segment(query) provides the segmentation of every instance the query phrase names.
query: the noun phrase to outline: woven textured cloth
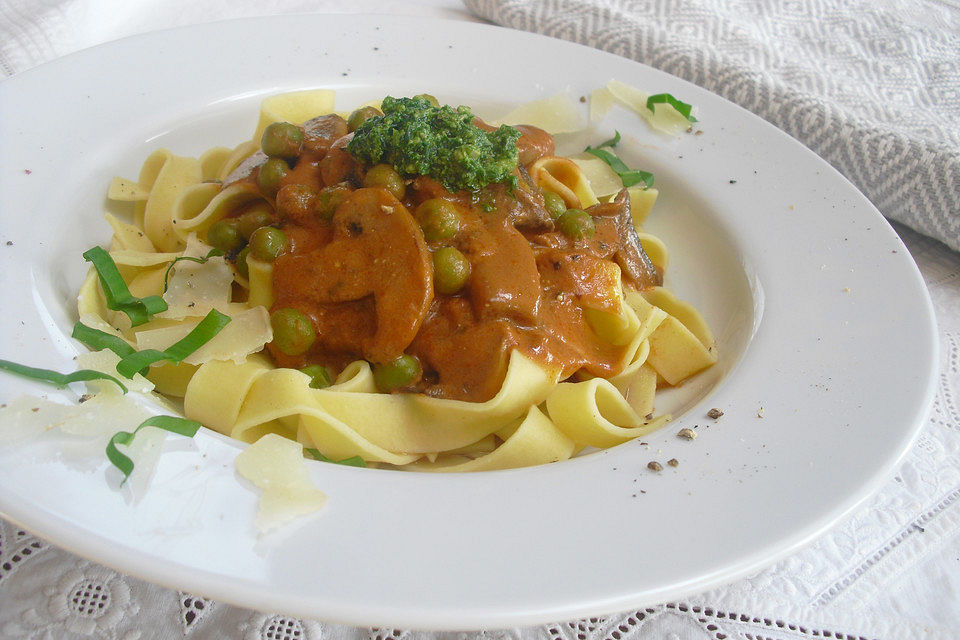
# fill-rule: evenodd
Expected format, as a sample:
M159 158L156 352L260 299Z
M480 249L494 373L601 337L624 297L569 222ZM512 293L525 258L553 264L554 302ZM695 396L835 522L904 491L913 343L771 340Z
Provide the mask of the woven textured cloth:
M699 85L751 111L798 139L844 174L887 216L960 250L960 5L953 0L780 0L772 3L760 0L464 0L470 10L498 24L578 42L642 62Z

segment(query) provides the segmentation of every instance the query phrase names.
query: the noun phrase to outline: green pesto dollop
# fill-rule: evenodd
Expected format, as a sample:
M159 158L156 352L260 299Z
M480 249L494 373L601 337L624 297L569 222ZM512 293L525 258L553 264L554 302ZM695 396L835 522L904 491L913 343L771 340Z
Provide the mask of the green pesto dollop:
M369 118L358 127L346 149L357 159L370 165L389 163L402 175L429 175L451 191L465 190L475 192L491 183L502 182L515 189L517 180L514 174L518 164L517 141L521 134L514 128L504 125L490 133L474 125L474 116L468 107L433 106L426 98L395 98L388 96L382 102L383 115Z

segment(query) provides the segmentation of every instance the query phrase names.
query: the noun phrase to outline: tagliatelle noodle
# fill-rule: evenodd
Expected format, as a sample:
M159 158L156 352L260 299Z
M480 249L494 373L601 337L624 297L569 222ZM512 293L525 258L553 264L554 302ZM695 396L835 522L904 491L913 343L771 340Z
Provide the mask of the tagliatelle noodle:
M666 271L669 265L669 252L665 243L657 236L642 231L638 231L637 235L643 249L652 262L658 269L662 273Z
M436 398L415 394L387 394L363 392L340 392L334 388L312 389L308 387L308 378L296 371L280 369L261 375L251 386L235 428L240 431L286 415L300 415L305 427L321 451L330 457L322 448L324 439L316 437L319 431L340 431L345 426L360 438L385 451L406 454L421 454L454 449L475 442L523 414L528 408L543 401L555 383L555 374L544 369L517 351L512 351L502 388L490 401L478 403ZM347 452L347 458L360 452Z
M242 182L230 185L221 189L220 185L215 183L198 184L183 193L182 198L174 204L172 227L184 242L190 233L197 233L204 237L207 231L212 224L225 217L229 212L246 204L263 199L253 184Z
M218 180L223 167L233 154L233 150L226 147L219 146L208 149L198 159L201 169L201 176L203 181L209 181Z
M535 161L529 168L530 175L534 182L543 189L551 190L562 197L568 208L586 208L597 204L598 200L580 167L574 162L568 158L556 156L546 156Z
M245 160L258 151L260 147L259 142L251 140L239 144L234 148L229 156L224 160L216 179L222 182L226 180L231 173Z
M126 250L152 253L156 251L146 234L137 226L122 221L107 212L104 216L114 233L111 244L111 251L115 250Z
M546 401L547 414L556 425L577 443L602 448L610 447L644 435L660 427L669 420L669 416L663 415L648 421L640 416L611 382L600 377L583 382L564 382L557 385Z
M258 125L253 140L259 147L261 136L268 125L274 122L289 122L298 125L316 116L334 112L335 100L335 91L326 89L314 89L294 92L289 92L267 97L261 102Z
M717 359L715 341L701 314L691 305L679 299L663 287L654 287L643 292L644 299L665 311L667 316L650 336L650 354L647 361L671 385L677 384L688 377L716 363Z
M231 361L211 361L199 366L187 385L184 397L184 414L225 435L231 435L250 388L256 379L264 373L271 370L272 366L267 357L258 354L247 358L244 363L238 365Z
M249 292L248 303L251 305L261 305L267 308L272 306L274 297L273 288L273 268L272 263L266 262L247 256L246 260L248 268L248 286Z
M524 467L566 460L572 456L577 445L535 406L530 408L526 415L510 436L495 450L474 459L445 461L442 457L435 463L424 462L411 465L415 470L443 472L463 472L486 471Z
M636 229L641 229L649 214L659 194L658 190L652 187L648 188L632 187L628 189L631 203L631 215Z
M202 178L200 163L194 158L176 156L164 148L153 153L149 164L145 163L146 181L143 171L139 181L140 187L149 188L150 194L143 209L142 225L144 231L154 247L161 251L176 251L183 247L183 242L175 229L172 213L177 200L188 187L201 182Z

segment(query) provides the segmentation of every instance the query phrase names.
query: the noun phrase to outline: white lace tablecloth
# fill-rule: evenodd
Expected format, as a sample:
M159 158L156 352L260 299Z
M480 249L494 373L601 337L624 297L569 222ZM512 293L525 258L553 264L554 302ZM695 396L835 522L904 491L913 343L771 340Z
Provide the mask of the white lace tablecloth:
M852 0L610 0L527 2L520 0L467 0L465 4L479 16L500 24L576 40L646 62L703 85L752 110L794 135L841 170L875 202L884 214L941 241L896 225L929 286L937 315L941 347L939 387L929 421L897 473L874 499L810 546L751 577L686 600L597 619L559 622L538 627L462 634L355 628L243 609L148 584L69 554L0 519L0 638L78 639L229 638L256 640L315 640L319 638L495 638L724 640L960 638L960 253L960 210L960 5L954 0L856 2ZM395 2L390 0L189 2L185 0L0 0L0 71L6 77L83 47L143 31L228 17L298 11L374 11L478 19L453 0Z

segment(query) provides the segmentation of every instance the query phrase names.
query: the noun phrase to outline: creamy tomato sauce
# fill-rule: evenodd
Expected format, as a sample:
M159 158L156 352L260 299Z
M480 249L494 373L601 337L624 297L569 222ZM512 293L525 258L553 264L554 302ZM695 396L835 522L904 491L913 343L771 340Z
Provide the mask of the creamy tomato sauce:
M495 396L504 378L512 348L555 370L561 380L579 373L608 377L615 374L626 349L600 339L586 320L584 307L617 313L620 282L639 289L659 283L660 275L643 252L633 228L625 191L616 201L589 209L595 230L591 237L574 239L560 232L545 207L543 193L530 180L523 166L555 151L552 136L534 127L520 127L518 186L512 193L503 184L493 184L477 193L452 193L430 177L405 177L401 197L384 187L363 187L367 167L357 163L345 148L351 134L339 116L323 116L303 125L306 133L301 153L279 185L272 223L286 233L290 249L274 260L274 310L292 308L308 315L316 330L316 339L305 353L291 356L268 344L277 365L296 368L319 363L338 370L356 358L384 364L404 353L417 357L424 375L402 390L468 401L483 401ZM455 247L469 261L470 275L461 289L452 294L441 294L435 288L433 253L444 247ZM451 237L428 242L414 213L424 201L440 198L453 205L460 223ZM344 196L329 219L316 214L317 193L338 184ZM256 184L257 167L240 179Z

